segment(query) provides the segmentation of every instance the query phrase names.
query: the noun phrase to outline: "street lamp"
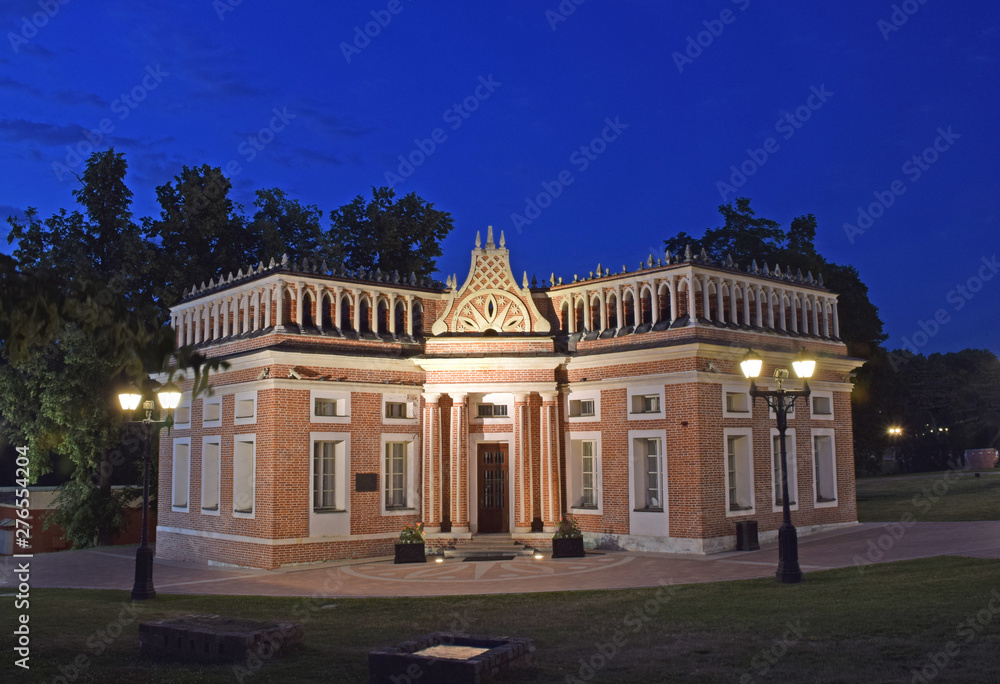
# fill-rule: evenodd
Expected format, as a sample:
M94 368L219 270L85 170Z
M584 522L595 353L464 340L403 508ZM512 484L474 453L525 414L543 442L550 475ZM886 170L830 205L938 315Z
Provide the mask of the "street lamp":
M156 594L153 582L153 554L148 544L148 509L149 469L152 434L155 425L157 433L162 426L173 423L169 415L179 404L182 395L178 387L172 383L168 383L157 390L157 396L162 408L168 411L168 419L156 421L151 418L154 405L152 400L142 400L142 393L133 386L124 389L118 396L122 409L129 413L135 410L142 401L142 408L145 413L145 419L130 422L142 424L144 429L143 461L144 465L141 540L136 555L135 578L131 596L132 600L141 600L155 598Z
M780 583L799 583L803 577L798 561L797 532L791 521L786 449L785 444L788 412L793 409L796 399L800 397L807 399L810 395L810 389L806 380L802 390L785 390L782 382L790 376L786 368L775 368L774 377L777 381L777 390L761 390L757 388L754 379L759 377L764 360L750 348L739 364L746 378L751 379L750 395L755 401L757 397L764 398L769 408L775 412L779 434L783 519L779 532L779 560L776 577ZM792 365L797 377L805 379L811 377L815 369L816 361L803 349L792 359Z

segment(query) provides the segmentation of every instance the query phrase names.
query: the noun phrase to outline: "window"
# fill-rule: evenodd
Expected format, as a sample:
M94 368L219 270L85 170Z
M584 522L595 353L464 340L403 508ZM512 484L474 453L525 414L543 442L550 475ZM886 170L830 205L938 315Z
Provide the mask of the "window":
M657 413L659 410L659 399L658 395L637 395L632 397L632 413Z
M220 496L221 466L221 441L219 436L203 437L202 456L201 501L201 509L203 513L214 514L219 514Z
M336 441L315 441L313 445L313 507L314 511L343 509L343 503L339 501L337 495L339 485L337 473L341 468L337 458L343 458L344 444L342 440Z
M417 412L419 399L418 395L394 394L383 394L382 399L383 424L413 424L417 422Z
M187 511L189 502L190 462L190 442L189 438L174 440L173 451L172 492L172 508L176 511Z
M582 493L581 506L585 508L596 508L597 497L595 443L592 441L584 441L581 445L581 459Z
M508 407L504 404L488 404L480 403L477 407L477 417L483 418L486 417L506 417L508 414Z
M406 442L387 442L385 446L385 505L387 509L396 508L405 508L407 504L406 495Z
M627 391L628 420L642 420L665 417L664 408L664 387L662 386L630 387Z
M233 490L233 509L236 516L252 516L254 512L255 492L255 435L236 435L234 439Z
M570 417L591 417L595 415L595 401L592 399L585 399L581 400L570 400Z
M788 472L787 476L790 501L789 502L790 507L797 506L797 465L795 453L795 436L794 429L788 429L786 433L785 441ZM774 495L773 499L775 510L783 506L780 449L780 435L777 430L772 430L772 457L773 473L772 482Z
M417 434L383 433L381 440L381 478L382 488L381 507L383 515L406 515L414 513L420 506L418 490L419 482L417 470Z
M222 409L222 397L211 397L203 400L202 409L202 427L221 427Z
M568 502L574 513L601 514L601 476L600 445L601 433L597 431L566 433L567 455L567 490Z
M725 431L725 449L727 510L730 514L745 515L754 510L753 487L752 456L752 433L749 429L729 429Z
M571 391L566 396L565 402L568 421L572 423L595 422L600 420L600 390L585 390L583 391Z
M749 394L748 387L739 385L723 385L722 389L723 409L723 417L736 418L747 418L752 417L752 410L753 404Z
M191 420L191 409L189 401L177 406L177 407L174 411L174 429L189 429Z
M350 392L329 390L310 390L310 405L311 409L310 422L317 423L350 423Z
M235 411L234 424L238 425L251 424L256 423L257 391L238 393L234 395L234 403Z
M831 392L814 391L810 397L811 405L811 415L813 419L829 420L833 420L833 396Z
M813 430L814 481L816 506L821 507L825 505L836 505L837 497L836 462L833 430Z
M663 510L664 504L662 439L658 437L638 437L633 439L633 455L635 463L636 489L636 510Z
M338 404L338 400L326 398L316 398L314 401L314 416L319 417L334 417L343 416L343 410Z

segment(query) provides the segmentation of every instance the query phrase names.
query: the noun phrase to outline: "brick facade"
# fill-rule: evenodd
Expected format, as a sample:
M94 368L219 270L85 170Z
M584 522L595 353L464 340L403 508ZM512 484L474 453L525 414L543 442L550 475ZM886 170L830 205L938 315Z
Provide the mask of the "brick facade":
M734 548L736 522L755 519L764 539L775 536L782 515L773 498L772 419L761 401L751 407L738 363L749 346L765 357L764 377L804 346L818 359L811 404L799 403L789 422L789 450L797 454L794 522L803 532L856 522L849 372L858 365L838 338L836 296L811 277L711 263L698 257L651 259L638 270L533 286L513 276L503 238L497 247L490 230L484 247L477 236L469 274L461 287L450 276L446 285L380 273L349 273L311 263L272 263L192 289L171 313L178 344L189 343L231 365L212 377L212 394L190 400L190 379L179 425L161 435L157 553L160 557L269 568L291 564L388 554L403 525L424 521L430 547L459 543L502 523L514 538L544 547L560 517L569 513L580 523L590 544L616 544L624 548L701 553ZM175 453L180 485L174 497Z

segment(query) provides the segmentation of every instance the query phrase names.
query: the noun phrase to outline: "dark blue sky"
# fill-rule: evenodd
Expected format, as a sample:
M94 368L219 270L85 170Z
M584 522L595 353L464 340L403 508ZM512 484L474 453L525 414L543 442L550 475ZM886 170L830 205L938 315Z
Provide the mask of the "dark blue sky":
M454 215L456 228L444 245L441 273L465 275L475 232L489 225L505 230L515 272L569 278L602 266L632 269L651 252L662 256L662 239L682 230L696 235L720 223L717 206L739 195L750 196L757 213L787 225L795 216L813 212L819 221L818 248L829 260L856 265L886 323L892 347L914 342L922 353L982 346L1000 352L1000 279L996 264L1000 178L997 123L1000 4L994 0L878 2L649 1L447 2L257 2L233 0L157 3L120 0L5 0L0 6L0 217L36 205L44 217L72 203L73 175L90 145L84 133L127 154L137 217L157 214L154 187L172 179L184 164L229 167L237 200L250 210L254 189L279 186L293 197L329 211L397 174L399 193L413 191ZM525 205L541 193L537 212Z

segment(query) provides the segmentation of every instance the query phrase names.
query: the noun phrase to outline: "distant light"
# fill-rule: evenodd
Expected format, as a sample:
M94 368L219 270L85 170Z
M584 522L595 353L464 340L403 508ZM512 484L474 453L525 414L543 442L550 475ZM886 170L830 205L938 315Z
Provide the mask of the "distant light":
M175 409L178 405L182 395L178 387L172 383L168 383L157 392L160 403L163 408L169 410Z
M902 428L898 427L889 427L888 430L888 434L890 435L897 436L901 435L902 431Z
M543 554L539 553L535 553L534 555L534 559L539 560L543 559L544 558Z
M444 561L443 557L437 557L435 560L436 563L441 563Z

